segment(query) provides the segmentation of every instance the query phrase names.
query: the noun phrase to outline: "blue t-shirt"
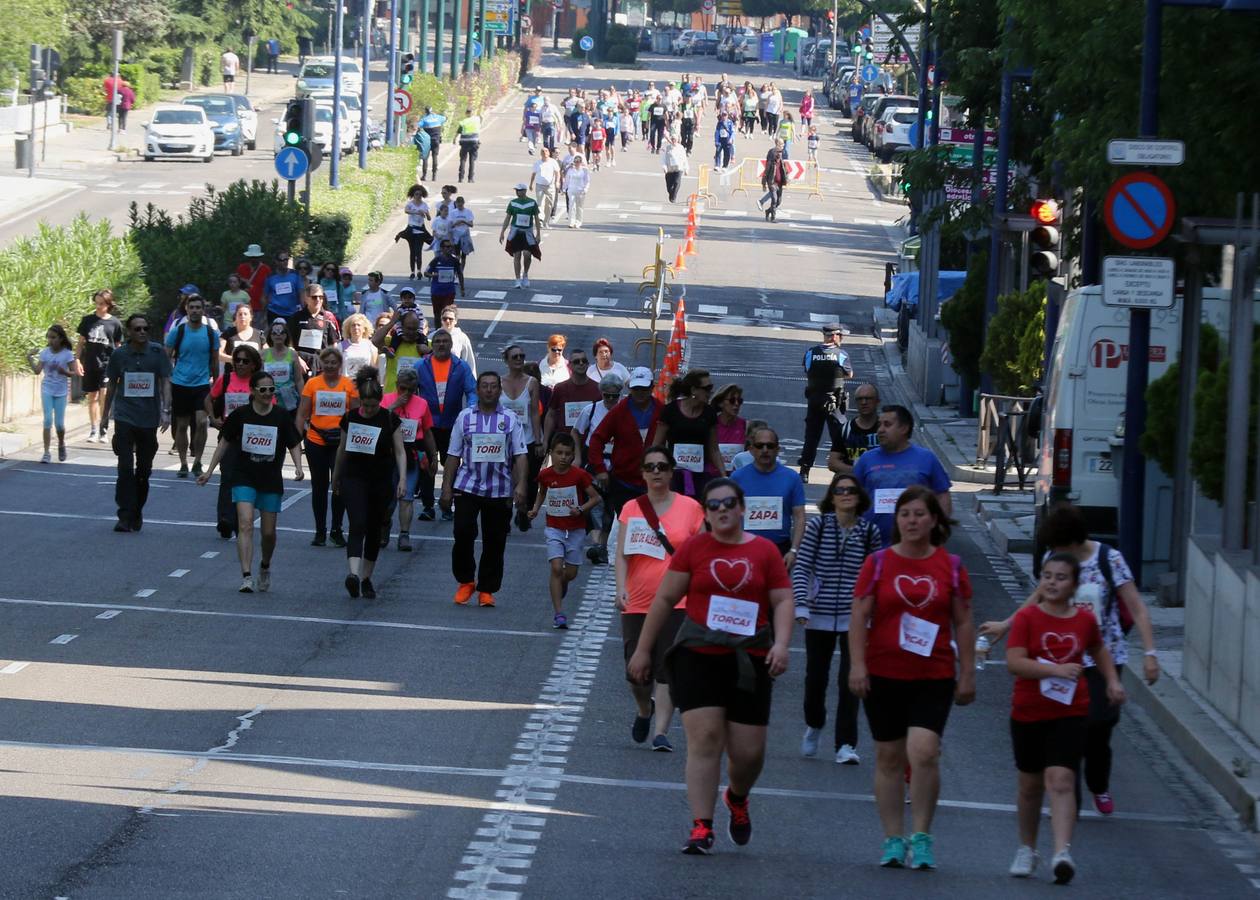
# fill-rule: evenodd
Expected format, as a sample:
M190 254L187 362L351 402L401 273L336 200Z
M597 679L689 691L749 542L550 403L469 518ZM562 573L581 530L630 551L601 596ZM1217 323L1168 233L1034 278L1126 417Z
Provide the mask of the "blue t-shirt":
M303 288L302 278L296 271L269 276L265 283L265 294L268 312L281 316L288 317L297 313L302 307L301 295Z
M779 544L790 541L793 509L805 506L805 496L803 483L798 473L777 462L776 468L765 474L754 464L736 470L730 477L745 491L744 529Z
M171 380L173 384L188 387L198 387L211 383L211 347L217 356L218 342L212 335L210 327L203 321L202 325L195 329L187 322L173 328L166 336L165 343L168 348L175 348L182 328L183 337L179 344Z
M925 485L937 493L950 491L951 481L935 454L925 448L912 444L898 453L889 453L879 446L861 454L854 466L854 475L870 497L872 505L865 516L879 526L885 546L890 545L896 500L905 488L915 485Z

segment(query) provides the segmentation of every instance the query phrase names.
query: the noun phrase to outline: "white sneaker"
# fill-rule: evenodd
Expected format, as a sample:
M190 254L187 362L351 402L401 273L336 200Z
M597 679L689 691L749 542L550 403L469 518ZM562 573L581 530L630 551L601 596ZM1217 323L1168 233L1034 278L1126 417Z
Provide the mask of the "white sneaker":
M516 279L513 286L515 289L519 289L522 287L522 283L520 279Z
M1067 885L1075 875L1075 865L1067 849L1055 854L1052 861L1052 869L1056 884Z
M806 757L813 757L817 754L821 730L820 728L807 727L801 742L801 754Z
M1030 877L1034 872L1040 859L1033 847L1023 845L1018 848L1014 860L1009 869L1009 874L1014 877L1021 878Z
M254 586L253 579L250 575L245 575L239 588L239 593L254 593Z
M834 760L837 764L852 765L856 765L860 764L860 758L858 754L852 746L845 744L840 747L836 752Z
M521 279L521 284L523 288L529 288L531 284L527 276Z
M97 433L93 428L86 439L86 443L96 443L97 439Z
M270 589L271 575L269 568L260 568L259 572L254 578L254 586L257 591L262 592L266 592Z

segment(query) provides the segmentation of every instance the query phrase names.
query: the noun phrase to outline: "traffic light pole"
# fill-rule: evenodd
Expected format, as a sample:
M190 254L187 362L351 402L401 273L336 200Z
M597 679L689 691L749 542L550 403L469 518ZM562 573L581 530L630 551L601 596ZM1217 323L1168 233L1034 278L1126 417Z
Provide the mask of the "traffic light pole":
M371 3L365 0L362 15L362 32L363 36L361 68L363 76L360 102L361 108L358 154L359 168L363 170L367 169L369 125L369 117L367 113L369 102L371 50L370 30L370 14L373 7ZM392 82L387 89L388 106L387 115L392 115ZM340 146L333 149L334 154L340 153ZM336 112L333 119L340 118Z
M399 34L398 21L398 0L390 0L390 29L388 45L387 79L388 83L390 100L385 120L386 128L385 141L387 146L394 146L397 127L397 118L393 112L392 93L398 82L399 73L398 68L398 48L397 43ZM362 118L367 117L366 106L362 111Z
M446 5L445 0L437 0L437 14L434 29L435 38L434 47L434 74L440 81L442 77L442 48Z
M467 7L468 13L466 25L465 40L465 53L463 69L464 73L469 73L473 72L473 52L474 34L473 21L475 5L476 0L467 0Z
M428 71L429 63L429 29L431 14L431 0L420 0L420 8L418 68L419 72L423 73Z
M341 61L344 44L344 5L342 0L335 0L334 51L334 107L339 113L342 95ZM333 145L330 149L329 170L329 183L331 189L336 190L340 188L340 165L341 161L340 146L340 115L336 113L333 117ZM362 113L366 117L366 107ZM368 73L364 72L365 82Z
M453 0L452 42L451 44L450 77L452 81L457 80L459 73L459 52L461 29L461 18L463 10L462 0Z

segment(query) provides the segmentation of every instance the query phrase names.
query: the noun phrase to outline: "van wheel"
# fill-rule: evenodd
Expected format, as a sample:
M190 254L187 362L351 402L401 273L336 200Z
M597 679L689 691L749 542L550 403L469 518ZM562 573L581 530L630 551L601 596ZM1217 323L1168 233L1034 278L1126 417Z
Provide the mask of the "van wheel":
M204 157L203 162L208 164L213 161L213 154Z
M154 156L150 155L145 155L143 159L147 162L153 162L154 160Z

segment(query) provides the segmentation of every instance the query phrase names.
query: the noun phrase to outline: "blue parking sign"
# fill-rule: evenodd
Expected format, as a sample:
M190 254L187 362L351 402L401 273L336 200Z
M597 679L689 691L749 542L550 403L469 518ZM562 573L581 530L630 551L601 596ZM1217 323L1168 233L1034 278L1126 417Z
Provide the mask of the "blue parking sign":
M579 43L580 49L588 53L593 48L594 44L593 38L588 35L582 37Z

